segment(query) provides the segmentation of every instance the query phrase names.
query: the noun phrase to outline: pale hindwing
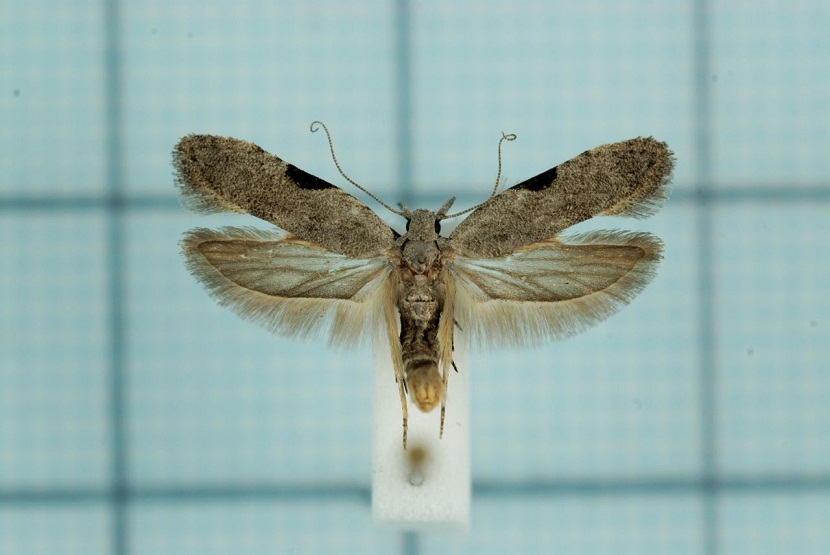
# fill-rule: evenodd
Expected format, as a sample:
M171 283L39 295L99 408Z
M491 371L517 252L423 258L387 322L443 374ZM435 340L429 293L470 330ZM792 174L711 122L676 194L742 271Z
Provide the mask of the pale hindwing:
M230 306L241 316L258 322L270 330L283 335L294 336L328 335L332 344L348 346L376 336L379 326L385 326L382 305L389 295L386 289L391 288L389 262L386 256L355 258L330 252L305 241L277 233L248 228L226 227L218 230L195 229L187 233L182 240L182 249L189 269L208 289L220 304Z
M563 240L553 239L533 244L510 255L494 258L471 258L457 256L450 269L456 285L455 318L461 330L469 334L473 341L486 346L520 346L573 335L607 317L629 302L651 280L663 246L658 238L648 233L610 232L580 234Z

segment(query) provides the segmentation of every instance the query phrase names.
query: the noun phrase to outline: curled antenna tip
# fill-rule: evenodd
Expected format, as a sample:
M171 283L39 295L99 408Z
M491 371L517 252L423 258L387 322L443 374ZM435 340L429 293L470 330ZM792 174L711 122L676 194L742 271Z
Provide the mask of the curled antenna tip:
M317 132L321 126L324 130L326 127L324 123L318 120L314 120L310 125L310 131L313 133Z
M502 162L501 157L501 147L503 141L514 141L518 136L514 134L507 134L503 132L498 144L498 171L496 181L492 192L487 202L497 195L500 183ZM444 210L438 212L442 219L450 219L467 213L477 209L485 203L479 204L465 210L451 214L444 214L449 208L450 201Z

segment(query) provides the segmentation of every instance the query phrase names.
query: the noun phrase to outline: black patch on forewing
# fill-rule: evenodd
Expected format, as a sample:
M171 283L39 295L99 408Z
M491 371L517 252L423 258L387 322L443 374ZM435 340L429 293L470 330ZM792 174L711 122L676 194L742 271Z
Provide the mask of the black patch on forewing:
M553 167L553 168L514 186L510 189L523 189L537 192L546 189L552 185L554 180L557 178L557 167Z
M293 165L288 164L285 172L285 176L296 184L300 189L315 190L322 190L330 188L336 188L335 186L313 175L308 173Z

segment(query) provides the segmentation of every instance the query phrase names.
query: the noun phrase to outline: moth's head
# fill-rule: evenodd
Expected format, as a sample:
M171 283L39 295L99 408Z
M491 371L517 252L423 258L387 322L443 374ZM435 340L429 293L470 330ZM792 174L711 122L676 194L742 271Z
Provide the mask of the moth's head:
M441 229L440 221L444 219L455 198L452 197L436 212L425 209L417 209L413 211L400 203L401 209L400 214L406 218L406 225L407 237L412 241L432 242L438 239Z

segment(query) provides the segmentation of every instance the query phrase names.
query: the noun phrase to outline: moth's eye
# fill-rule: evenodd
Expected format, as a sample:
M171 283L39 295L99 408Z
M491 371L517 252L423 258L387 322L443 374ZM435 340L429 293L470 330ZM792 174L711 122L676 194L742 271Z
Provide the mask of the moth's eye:
M441 228L440 222L439 220L435 220L434 224L435 232L440 234Z

